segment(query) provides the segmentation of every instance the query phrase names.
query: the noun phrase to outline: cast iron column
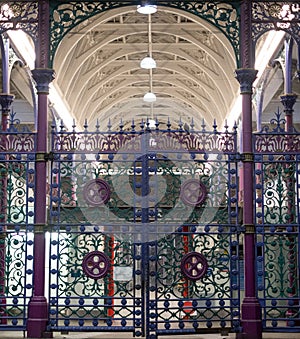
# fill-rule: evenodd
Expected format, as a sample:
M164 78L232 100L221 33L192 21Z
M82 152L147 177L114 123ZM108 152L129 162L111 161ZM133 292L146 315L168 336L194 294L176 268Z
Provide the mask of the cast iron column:
M44 295L45 287L45 226L47 222L46 190L47 170L46 162L48 131L47 132L48 122L48 104L49 84L54 78L54 71L47 68L49 57L49 1L39 1L38 43L36 57L36 69L31 72L36 83L38 99L37 129L36 150L35 177L35 204L34 209L35 213L34 254L34 282L33 295L29 303L28 308L27 334L28 338L36 338L51 337L51 333L45 333L48 320L48 307L47 300Z
M295 163L295 156L293 156L293 162L287 162L285 170L286 170L288 174L285 178L286 186L288 191L287 194L287 199L288 217L287 222L296 226L292 228L292 232L287 229L287 237L289 241L288 264L289 269L288 280L289 299L288 304L289 308L285 315L289 318L294 318L298 310L293 305L299 305L299 301L293 298L299 297L297 289L297 273L298 269L297 258L297 235L295 235L297 232L296 219L297 221L296 213L297 215L296 206L296 194ZM287 133L292 133L294 132L293 119L293 107L296 102L297 95L293 94L285 94L280 97L282 103L284 107L285 117L286 123L285 128ZM293 146L293 135L289 139L288 150L294 153ZM296 320L297 326L299 326L299 321Z
M36 173L35 190L35 204L34 208L35 212L34 253L34 283L33 296L29 302L28 311L28 319L27 326L28 338L43 338L46 330L46 326L48 319L48 306L47 301L44 295L45 285L45 228L47 220L46 213L46 191L47 169L47 162L46 158L47 150L47 124L48 126L47 116L49 84L53 79L54 74L52 69L36 69L31 72L36 83L38 98L38 112L37 131L36 160L35 169Z
M292 57L294 41L291 37L290 41L285 40L285 66L283 67L284 75L284 93L280 98L284 108L286 124L286 132L293 132L293 107L296 102L297 98L296 94L292 93Z
M261 310L259 302L256 295L256 276L255 253L255 237L254 214L254 158L252 140L252 88L257 72L254 68L254 51L251 31L252 25L251 0L243 0L241 7L241 38L240 42L241 56L241 64L242 68L236 71L236 77L240 84L240 90L242 97L242 132L243 166L242 170L243 178L243 191L244 195L243 222L245 228L244 245L245 296L242 302L242 318L241 320L243 333L238 334L238 338L247 339L262 339L262 329Z
M294 110L293 107L296 102L297 98L297 95L292 93L287 93L281 96L280 95L280 100L284 107L285 116L286 124L286 132L293 132L294 127L293 126L293 114Z

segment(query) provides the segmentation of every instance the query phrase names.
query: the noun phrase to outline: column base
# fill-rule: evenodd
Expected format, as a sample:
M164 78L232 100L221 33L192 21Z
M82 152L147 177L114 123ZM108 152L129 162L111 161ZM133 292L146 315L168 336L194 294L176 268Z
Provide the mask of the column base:
M262 330L261 309L260 304L256 298L244 298L242 305L242 319L241 323L243 331L242 333L237 334L237 339L262 339Z
M42 296L35 296L31 298L31 299L28 305L28 309L27 332L27 338L52 338L53 336L51 332L46 332L46 329L48 321L48 304L46 298Z

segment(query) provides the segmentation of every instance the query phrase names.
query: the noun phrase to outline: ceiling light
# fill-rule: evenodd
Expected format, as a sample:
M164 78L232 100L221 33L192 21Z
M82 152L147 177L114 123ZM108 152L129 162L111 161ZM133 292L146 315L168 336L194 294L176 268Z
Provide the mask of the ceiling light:
M142 59L140 63L140 67L144 69L151 69L156 68L156 61L151 57L146 57Z
M138 5L137 8L137 12L141 14L153 14L157 12L157 7L158 6L149 4L146 4L142 5Z
M156 101L156 96L155 94L151 92L148 92L144 95L143 100L146 102L151 103Z

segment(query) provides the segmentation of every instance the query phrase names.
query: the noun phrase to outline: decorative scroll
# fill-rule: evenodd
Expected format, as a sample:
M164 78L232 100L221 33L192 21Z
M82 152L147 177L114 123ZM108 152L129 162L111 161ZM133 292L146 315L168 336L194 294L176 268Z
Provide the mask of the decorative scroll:
M22 153L34 152L36 145L36 133L31 131L26 125L21 125L20 120L16 118L16 112L11 112L8 121L9 125L6 132L0 132L0 151L4 152L8 152L12 159L14 157L13 153L17 152Z
M108 1L104 2L96 1L92 2L80 1L71 1L62 3L55 1L51 1L52 8L51 29L51 61L53 64L54 55L59 44L65 35L77 25L87 19L102 12L115 8L131 5L136 5L136 2L120 1ZM209 3L194 1L160 1L159 5L175 8L189 12L205 19L221 30L228 39L232 45L235 51L237 61L239 57L239 4L228 1L207 2Z
M29 34L32 38L34 42L38 41L38 5L38 1L4 1L0 6L0 32L2 33L8 30L13 30L20 29L24 31Z
M292 35L295 40L299 43L300 41L299 31L300 27L300 6L298 2L292 1L252 1L252 28L253 38L256 42L260 36L266 32L270 30L283 30L287 32Z
M294 128L292 132L285 132L285 126L286 120L282 117L282 113L278 110L275 114L275 118L270 121L270 124L263 128L262 131L253 134L254 146L254 151L258 153L274 154L279 153L279 154L294 153L298 153L300 150L300 135Z
M300 325L299 300L299 212L299 192L300 170L299 160L300 142L299 134L293 127L290 132L286 132L286 122L278 111L268 126L264 127L260 132L254 134L255 162L255 176L256 180L255 189L256 254L258 296L262 307L262 314L264 327L270 329L278 328L284 323L287 331L294 331Z
M225 132L219 132L214 124L214 131L207 131L203 125L203 131L196 131L192 129L188 132L184 130L180 123L178 129L171 129L171 124L169 129L165 130L160 130L158 126L155 130L150 130L143 122L140 129L133 129L129 131L124 131L121 127L119 132L101 132L98 128L94 131L90 131L86 128L84 132L71 131L67 132L62 124L60 132L53 129L52 136L52 149L59 153L73 151L77 153L82 153L99 151L99 153L114 153L121 149L129 153L135 153L142 150L141 140L140 135L144 135L144 138L149 138L149 149L156 151L174 150L183 151L189 151L193 154L202 153L223 153L227 154L236 152L236 126L234 126L233 132L228 132L228 126L225 126Z

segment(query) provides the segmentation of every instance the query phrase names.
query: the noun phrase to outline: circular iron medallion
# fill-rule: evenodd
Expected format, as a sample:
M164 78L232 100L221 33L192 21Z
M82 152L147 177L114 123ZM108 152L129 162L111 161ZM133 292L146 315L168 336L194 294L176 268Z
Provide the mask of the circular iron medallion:
M107 274L110 267L110 259L102 252L98 251L94 251L85 255L83 259L82 266L84 273L89 277L94 279L98 279L102 278Z
M98 178L97 179L93 179L88 182L84 187L83 194L85 199L89 205L95 206L99 206L104 204L107 203L110 197L110 188L107 182L102 179Z
M190 252L186 254L182 257L181 264L181 270L182 274L190 280L195 281L201 279L206 273L208 269L208 264L206 259L201 253L195 252Z
M187 205L191 206L195 206L200 204L203 203L206 198L207 194L207 190L206 187L200 180L196 179L188 179L182 184L180 193L180 197L183 202Z

